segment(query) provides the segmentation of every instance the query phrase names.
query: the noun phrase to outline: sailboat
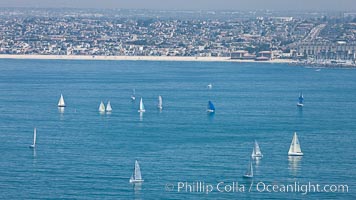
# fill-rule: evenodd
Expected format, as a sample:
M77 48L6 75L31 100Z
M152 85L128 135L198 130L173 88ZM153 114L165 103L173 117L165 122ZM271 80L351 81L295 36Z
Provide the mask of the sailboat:
M138 112L142 112L140 113L145 112L145 110L142 98L141 97L140 102L139 108Z
M36 128L34 128L33 142L33 144L28 147L32 148L35 148L36 144Z
M303 95L304 94L300 93L298 100L297 106L299 107L303 107L304 106L303 102L304 100Z
M106 111L108 112L112 112L112 108L109 100L106 107Z
M212 84L210 82L207 87L209 88L207 89L212 89Z
M249 162L249 165L246 172L243 176L245 178L253 178L253 165L251 159Z
M263 157L263 153L262 155L259 145L255 139L255 142L251 157L254 158L261 158Z
M129 181L131 183L141 183L145 180L142 179L140 167L138 161L136 160L135 162L134 171Z
M215 112L215 108L212 102L210 101L209 100L207 108L207 112L211 113Z
M103 102L101 101L99 108L99 112L105 112L105 106Z
M163 106L162 101L162 97L160 96L158 96L158 106L157 104L158 109L162 110Z
M131 96L131 100L134 101L135 101L136 97L135 96L135 89L133 89L133 94Z
M297 133L295 132L292 140L288 154L290 156L303 156L298 138Z
M65 107L66 106L64 100L62 93L61 95L58 103L58 107Z

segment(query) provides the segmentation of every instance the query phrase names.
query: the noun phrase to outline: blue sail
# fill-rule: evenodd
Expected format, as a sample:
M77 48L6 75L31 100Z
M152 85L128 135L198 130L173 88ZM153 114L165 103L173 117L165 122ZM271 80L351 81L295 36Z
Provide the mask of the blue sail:
M216 111L215 110L215 108L212 102L210 100L208 103L208 110Z
M303 94L301 92L300 95L298 99L299 99L299 104L303 104L303 99L304 101Z

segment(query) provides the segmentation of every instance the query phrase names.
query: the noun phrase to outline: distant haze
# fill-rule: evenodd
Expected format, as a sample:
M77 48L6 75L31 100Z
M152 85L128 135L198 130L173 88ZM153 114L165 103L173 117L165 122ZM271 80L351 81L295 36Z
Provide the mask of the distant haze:
M256 10L260 9L279 10L315 10L338 11L347 11L356 10L356 0L0 0L0 7L22 7L45 8L114 8L137 9L149 9L170 10L174 9L179 10L179 9L190 10Z

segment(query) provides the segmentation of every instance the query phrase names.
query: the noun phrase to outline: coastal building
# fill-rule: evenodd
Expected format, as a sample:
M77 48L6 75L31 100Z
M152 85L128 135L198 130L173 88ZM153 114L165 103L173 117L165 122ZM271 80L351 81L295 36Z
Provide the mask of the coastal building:
M313 58L320 59L328 59L355 60L356 26L356 18L352 13L329 18L325 17L325 13L304 13L296 16L289 13L280 13L268 11L248 12L234 12L224 11L211 13L203 11L183 13L176 11L168 11L164 12L143 10L141 12L125 10L116 11L108 10L53 9L50 17L42 17L48 14L42 9L20 9L15 12L5 9L0 9L0 54L58 55L125 56L154 56L229 57L233 59L248 59L265 60L290 58L301 59Z
M355 60L356 50L356 42L354 42L350 43L342 41L338 41L340 42L330 43L325 42L323 43L302 43L297 46L297 52L299 56L300 57L304 57L309 58L309 57L317 59L325 59L346 60Z
M258 52L258 54L256 58L257 62L258 61L272 60L273 59L273 55L272 51L262 51Z
M231 55L231 59L245 59L245 57L248 53L248 51L244 50L240 50L238 51L232 52Z

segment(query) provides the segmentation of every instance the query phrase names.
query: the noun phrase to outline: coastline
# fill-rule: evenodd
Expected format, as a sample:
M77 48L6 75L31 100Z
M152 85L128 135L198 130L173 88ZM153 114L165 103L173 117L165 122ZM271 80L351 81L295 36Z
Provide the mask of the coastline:
M100 56L78 55L28 55L0 54L0 59L29 59L52 60L104 60L127 61L181 61L194 62L192 61L201 62L233 62L250 63L254 62L259 63L298 63L294 60L286 59L276 59L265 61L246 60L230 59L230 57L202 57L168 56Z

